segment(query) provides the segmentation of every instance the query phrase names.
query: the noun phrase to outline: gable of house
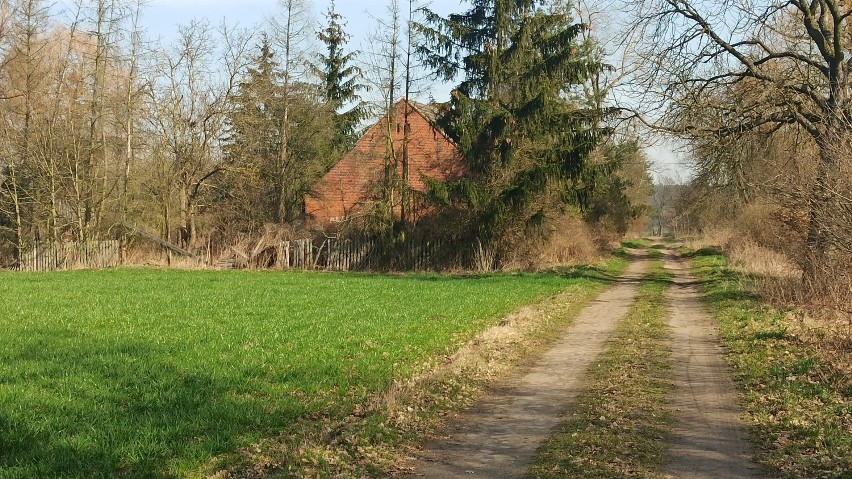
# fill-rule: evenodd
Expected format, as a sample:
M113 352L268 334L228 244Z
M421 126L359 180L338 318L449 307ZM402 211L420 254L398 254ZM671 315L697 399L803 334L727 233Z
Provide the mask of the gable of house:
M382 178L387 155L388 117L384 116L374 125L368 129L364 135L356 144L322 179L305 199L306 212L311 221L321 225L329 225L357 217L364 206L377 197L377 187ZM430 107L407 102L403 100L394 105L394 122L390 130L396 156L400 159L398 174L402 175L402 154L405 114L407 108L409 129L408 142L409 186L414 191L424 192L426 188L423 176L439 181L450 181L462 177L465 170L456 144L433 124L434 114Z

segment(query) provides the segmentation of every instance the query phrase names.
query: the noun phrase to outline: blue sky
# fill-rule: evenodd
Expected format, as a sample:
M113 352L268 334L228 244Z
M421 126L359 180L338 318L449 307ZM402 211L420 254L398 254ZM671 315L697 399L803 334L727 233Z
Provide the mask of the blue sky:
M263 24L271 17L280 12L277 0L151 0L143 11L142 24L150 39L160 38L166 43L175 35L178 25L187 24L195 19L205 18L215 24L225 19L230 26L235 25L246 28ZM336 11L344 17L346 33L351 35L348 48L364 52L370 49L369 36L375 33L376 19L386 16L388 0L336 0ZM466 7L460 0L432 0L428 5L434 12L444 15L454 12ZM326 22L324 15L328 10L329 0L305 0L312 8L317 30ZM437 100L444 101L449 98L451 85L437 85L432 87L431 94Z
M249 27L260 24L279 11L277 0L151 0L144 10L143 27L147 30L149 38L155 39L159 37L166 41L174 36L178 25L188 23L194 19L208 18L212 23L218 23L224 18L230 25L237 24L243 27ZM371 28L375 28L375 17L384 16L388 2L384 0L336 0L336 10L346 19L346 31L352 35L350 47L357 50L369 50L368 44ZM677 165L679 154L673 152L674 146L664 141L646 150L657 166L655 176L667 175L684 177L689 175L686 170ZM464 10L468 5L461 0L434 0L429 3L432 10L443 15ZM307 0L313 7L314 17L318 27L324 20L323 14L328 8L328 0ZM450 86L446 85L433 86L432 94L436 100L448 100Z

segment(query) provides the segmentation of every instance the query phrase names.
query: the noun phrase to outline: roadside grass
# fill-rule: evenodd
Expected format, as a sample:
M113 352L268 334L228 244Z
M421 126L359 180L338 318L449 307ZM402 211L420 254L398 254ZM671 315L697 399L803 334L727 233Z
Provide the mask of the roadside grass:
M667 344L670 336L664 295L670 283L671 274L663 268L663 261L651 260L636 302L619 326L606 351L588 373L589 387L576 401L572 412L540 448L526 478L604 478L659 477L655 471L662 462L666 439L673 417L669 405L672 386L669 376L671 365L670 350Z
M630 239L622 241L622 246L626 248L639 249L647 247L653 243L646 238L637 238L635 239Z
M601 279L570 271L541 274L503 274L474 276L333 274L264 272L165 271L144 269L0 274L0 453L0 478L199 477L240 462L244 475L283 467L289 454L310 467L323 456L297 447L318 434L329 441L346 432L331 427L359 414L365 403L399 379L416 375L515 309L568 288L599 288L609 273L600 271ZM396 441L395 433L377 416L364 420L366 438L353 444L369 464L371 442ZM286 443L286 454L268 444ZM615 262L608 265L614 275L620 266Z
M797 478L851 478L852 472L852 379L835 365L817 345L819 338L806 337L795 315L774 309L757 301L747 277L728 268L725 256L708 249L692 252L693 271L704 282L705 298L720 323L720 336L728 352L727 359L734 369L743 395L753 439L759 447L757 459L767 467L772 477Z

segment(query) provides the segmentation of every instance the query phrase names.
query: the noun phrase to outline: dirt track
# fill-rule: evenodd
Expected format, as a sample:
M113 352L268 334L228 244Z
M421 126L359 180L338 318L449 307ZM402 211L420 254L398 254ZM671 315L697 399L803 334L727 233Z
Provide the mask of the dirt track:
M750 449L745 428L738 419L739 408L731 375L724 361L713 320L703 309L696 278L688 274L688 265L682 260L673 259L666 262L666 267L675 274L674 283L668 294L671 311L672 343L675 389L673 403L678 421L674 429L668 454L667 477L699 479L747 479L760 477L757 468L750 459Z
M618 283L583 310L557 344L537 361L524 376L495 388L476 406L463 414L449 426L444 438L427 443L414 461L412 477L443 479L478 477L498 479L517 478L526 472L536 449L558 423L560 416L570 410L570 402L583 390L585 374L589 366L605 348L607 340L635 300L645 267L645 260L636 260ZM689 275L685 262L676 259L669 253L666 266L675 274L675 282L667 296L671 313L674 393L673 402L677 423L674 428L663 475L667 478L718 479L748 479L761 477L751 458L744 426L739 422L735 388L722 356L712 319L703 311L696 279Z
M617 285L600 295L596 301L584 309L558 343L549 351L520 379L496 388L476 406L455 421L445 439L426 444L422 453L414 464L414 476L440 479L483 477L499 479L517 477L525 472L537 447L550 433L569 403L582 389L585 372L602 350L619 320L625 316L637 293L637 284L644 270L645 261L635 261Z

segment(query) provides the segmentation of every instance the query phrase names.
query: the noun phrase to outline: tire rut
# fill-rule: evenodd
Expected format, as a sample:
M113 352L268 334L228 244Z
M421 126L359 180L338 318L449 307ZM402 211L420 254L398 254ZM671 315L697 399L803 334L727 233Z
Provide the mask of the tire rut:
M703 310L697 279L689 274L686 262L680 259L668 259L665 267L674 273L674 284L666 294L671 309L670 322L672 329L673 379L675 383L673 406L677 422L672 433L665 471L665 478L718 479L749 479L761 477L758 466L751 460L751 447L748 441L746 428L739 419L740 409L732 376L724 360L716 329L712 317Z

